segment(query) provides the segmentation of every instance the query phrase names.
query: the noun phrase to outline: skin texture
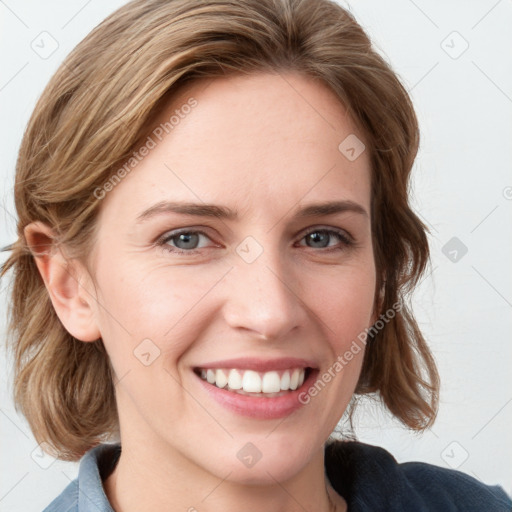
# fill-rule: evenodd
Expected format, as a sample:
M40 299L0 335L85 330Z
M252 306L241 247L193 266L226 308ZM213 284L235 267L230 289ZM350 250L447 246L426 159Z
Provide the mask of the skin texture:
M339 510L345 510L345 501L331 489L324 475L323 445L346 409L360 373L364 350L360 351L312 401L284 419L265 420L242 417L210 399L192 368L211 361L244 356L271 359L290 356L312 359L323 373L375 319L373 308L376 279L370 224L370 165L367 151L351 162L337 148L349 134L361 135L334 94L322 83L295 73L265 74L197 81L179 92L154 126L166 120L192 96L198 103L103 200L97 235L91 259L94 283L80 263L67 261L60 251L36 259L60 319L69 332L84 343L102 337L116 374L116 387L123 451L114 473L103 483L115 511L129 512L139 510L258 511L329 510L328 492ZM238 211L238 220L232 220L167 213L136 223L139 213L163 200L219 204ZM181 254L166 251L155 241L164 234L183 228L202 230L194 254ZM297 208L330 200L350 200L365 208L367 215L351 211L306 218L295 217ZM354 240L349 247L334 234L325 237L328 250L306 236L309 228L340 229ZM160 350L159 356L147 367L133 353L145 338ZM235 455L249 441L263 454L258 463L248 469ZM250 235L263 251L252 263L245 262L236 249ZM30 243L52 236L50 229L36 222L24 231ZM177 237L166 242L168 248L187 250Z

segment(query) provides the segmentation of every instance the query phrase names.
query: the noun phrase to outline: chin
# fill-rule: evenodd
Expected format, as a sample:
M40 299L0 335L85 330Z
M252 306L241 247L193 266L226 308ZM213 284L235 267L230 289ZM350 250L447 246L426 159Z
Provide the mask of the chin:
M302 470L315 455L312 450L305 449L304 440L297 437L282 439L283 442L272 442L271 438L276 434L272 433L267 439L262 438L258 440L253 437L254 441L236 441L232 443L232 447L228 448L225 455L217 458L209 471L224 479L229 473L228 480L246 485L275 485L277 481L281 482L289 479Z

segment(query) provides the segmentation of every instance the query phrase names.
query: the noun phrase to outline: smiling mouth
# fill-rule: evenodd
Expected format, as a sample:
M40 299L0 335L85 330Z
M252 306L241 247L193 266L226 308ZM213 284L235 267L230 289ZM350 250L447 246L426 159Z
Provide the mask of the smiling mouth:
M297 367L284 370L277 370L265 372L259 372L248 369L227 368L194 368L194 372L199 378L220 389L239 394L256 397L276 397L285 395L298 389L309 376L313 369L309 367Z

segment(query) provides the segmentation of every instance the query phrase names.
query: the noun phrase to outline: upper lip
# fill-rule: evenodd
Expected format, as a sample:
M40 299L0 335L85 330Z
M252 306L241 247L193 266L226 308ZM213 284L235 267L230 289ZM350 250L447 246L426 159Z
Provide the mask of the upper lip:
M202 364L195 367L196 369L221 368L228 368L252 370L263 372L275 370L284 370L294 368L304 368L309 367L315 369L317 368L316 363L310 360L299 358L289 357L274 359L266 359L246 357L232 359L222 360Z

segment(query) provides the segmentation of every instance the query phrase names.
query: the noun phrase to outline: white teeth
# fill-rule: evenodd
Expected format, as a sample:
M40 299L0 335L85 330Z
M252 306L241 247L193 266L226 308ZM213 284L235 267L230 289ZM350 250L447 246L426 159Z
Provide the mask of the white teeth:
M230 389L237 390L242 389L243 385L242 377L238 371L234 369L232 369L229 373L228 385Z
M292 370L287 370L283 372L272 371L261 373L252 370L222 369L201 369L200 375L202 379L221 388L225 388L228 390L243 393L256 393L275 394L290 390L295 390L303 384L305 376L305 368L297 368Z
M279 374L275 371L271 371L264 374L262 381L261 388L262 393L276 393L281 391L280 380Z
M217 371L216 369L216 386L220 388L224 388L228 382L227 376L226 375L223 370L218 369Z
M290 372L286 370L281 378L281 390L288 390L290 387Z
M299 380L299 370L295 369L291 375L290 382L290 389L295 390L297 389Z
M261 379L257 372L250 370L244 371L243 382L243 390L247 392L253 392L258 393L262 391L261 387L262 385Z

